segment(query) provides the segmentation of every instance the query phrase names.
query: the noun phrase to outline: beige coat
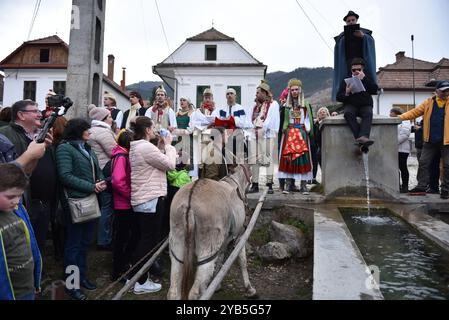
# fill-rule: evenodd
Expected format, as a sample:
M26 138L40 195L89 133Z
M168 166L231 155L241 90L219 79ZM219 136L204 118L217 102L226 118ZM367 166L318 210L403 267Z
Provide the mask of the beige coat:
M140 205L151 200L162 196L166 196L167 192L167 188L166 171L175 169L176 163L176 149L170 145L165 146L165 154L161 152L158 148L148 141L143 140L131 141L130 155L129 155L131 167L131 202L132 206Z
M93 120L91 129L89 130L91 134L88 141L96 155L99 161L100 168L103 169L106 164L111 158L113 149L116 145L115 135L109 126L105 123L101 121Z

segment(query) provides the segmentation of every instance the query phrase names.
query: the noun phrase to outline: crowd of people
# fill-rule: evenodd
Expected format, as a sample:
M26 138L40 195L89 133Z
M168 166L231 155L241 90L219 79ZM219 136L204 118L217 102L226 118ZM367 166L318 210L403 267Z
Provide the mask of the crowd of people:
M0 299L33 299L40 290L41 273L46 268L42 261L49 229L53 240L55 257L63 262L62 277L68 278L67 268L74 266L79 270L79 287L65 289L72 299L83 300L87 298L85 290L96 290L96 284L89 279L87 254L94 237L98 250L112 250L111 281L128 281L139 269L145 256L156 248L169 234L169 217L171 200L179 188L198 178L220 179L227 175L229 167L241 163L250 164L252 173L249 193L260 192L261 167L265 168L265 179L269 194L274 194L275 177L279 184L279 191L285 194L296 192L309 193L308 184L319 184L316 179L322 156L322 122L331 115L326 107L319 108L315 115L312 107L306 99L303 84L299 79L291 79L277 101L265 79L256 88L254 106L237 104L237 92L232 88L226 89L226 105L216 105L211 88L204 90L202 103L195 108L190 97L181 97L176 113L163 86L157 88L153 105L146 105L138 92L130 92L130 107L124 112L118 108L115 95L104 92L104 107L89 105L87 119L58 117L43 143L36 142L45 120L55 112L55 108L48 105L41 111L33 100L22 100L0 111L0 241ZM389 116L403 120L398 129L398 160L402 183L400 192L408 192L409 174L407 168L407 159L410 152L409 135L415 131L419 159L418 186L410 191L414 194L424 194L430 190L439 192L438 176L435 183L434 167L443 161L441 198L449 199L449 117L449 111L449 80L437 83L435 95L413 110L403 113L401 109L393 108ZM363 153L375 142L370 137L373 103L372 95L378 91L371 53L375 45L369 30L360 29L351 34L345 33L336 38L336 60L342 60L334 82L336 99L343 103L344 116L354 137L354 142ZM133 289L134 294L152 293L162 289L152 276L160 274L165 266L157 260L150 270L138 280ZM348 26L356 25L359 16L351 11L343 18ZM363 84L364 90L355 92L353 83L344 80L349 76ZM422 116L421 126L412 127L409 121ZM89 217L79 223L79 212L89 212ZM355 44L349 47L345 38L349 35ZM57 94L50 89L46 98Z

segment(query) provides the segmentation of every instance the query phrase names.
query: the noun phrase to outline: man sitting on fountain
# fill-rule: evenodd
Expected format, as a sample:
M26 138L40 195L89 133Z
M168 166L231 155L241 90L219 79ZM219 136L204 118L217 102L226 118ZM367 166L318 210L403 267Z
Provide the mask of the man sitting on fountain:
M377 84L364 73L364 60L360 58L353 59L351 64L352 78L349 78L342 81L337 96L337 101L344 103L344 116L356 140L356 144L360 147L361 151L366 153L370 150L367 148L375 142L369 139L373 115L373 100L371 95L377 94L378 88ZM356 85L358 78L363 86L357 87ZM360 126L357 120L358 115L362 120Z

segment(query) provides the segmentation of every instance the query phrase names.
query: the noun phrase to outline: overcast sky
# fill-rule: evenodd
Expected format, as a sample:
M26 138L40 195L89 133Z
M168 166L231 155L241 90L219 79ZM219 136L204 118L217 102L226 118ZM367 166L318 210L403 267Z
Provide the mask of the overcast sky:
M310 67L333 66L333 37L342 31L344 23L342 19L350 9L360 15L359 23L363 27L373 30L376 46L378 67L395 62L395 52L406 51L407 56L412 56L410 35L415 34L415 58L435 62L444 57L449 58L449 20L446 13L449 9L449 0L431 0L421 1L397 0L297 0L315 24L325 41L322 40L302 11L295 0L157 0L168 40L168 46L165 40L154 0L106 0L105 57L111 53L116 57L115 81L120 82L121 67L127 67L127 84L141 81L161 80L152 73L152 66L162 61L188 38L211 28L213 19L216 29L234 38L258 60L268 65L268 72L293 70L298 67ZM0 0L0 61L27 39L36 0ZM68 43L69 38L71 14L71 0L41 0L41 6L30 39L45 37L56 33Z

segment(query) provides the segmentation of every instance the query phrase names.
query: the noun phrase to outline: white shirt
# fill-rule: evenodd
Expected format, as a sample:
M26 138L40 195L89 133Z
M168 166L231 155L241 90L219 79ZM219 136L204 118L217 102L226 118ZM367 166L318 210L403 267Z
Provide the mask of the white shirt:
M169 108L168 111L169 122L169 126L172 127L177 128L176 114L172 108ZM150 118L151 119L154 114L152 110L152 107L151 107L146 111L145 116ZM164 128L167 129L169 128Z
M234 117L235 123L237 128L245 129L249 129L253 128L252 117L252 108L251 110L238 104L234 104L231 108L231 114L229 114L229 106L227 105L223 107L215 109L212 114L212 116L216 117L223 120L227 118L231 115Z

